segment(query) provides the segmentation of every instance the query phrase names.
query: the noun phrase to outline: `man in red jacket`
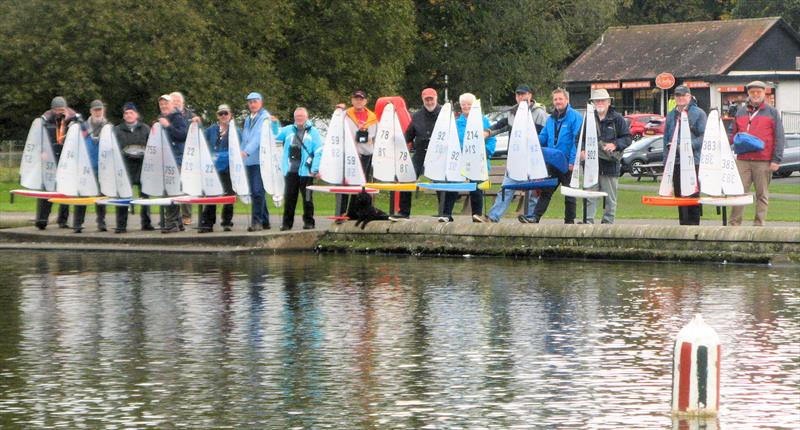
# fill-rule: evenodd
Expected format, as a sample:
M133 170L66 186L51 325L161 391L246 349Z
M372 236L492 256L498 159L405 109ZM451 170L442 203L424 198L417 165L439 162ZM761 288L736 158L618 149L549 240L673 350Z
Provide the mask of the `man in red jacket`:
M746 104L737 111L733 128L733 136L740 132L751 134L765 143L762 150L738 154L736 162L742 180L745 192L749 192L751 184L755 184L756 196L756 212L753 226L763 226L766 220L769 194L768 188L773 172L777 171L782 158L785 143L784 132L780 116L777 110L766 102L766 91L767 85L761 81L754 81L747 84L748 98ZM738 206L732 208L731 217L729 224L733 226L741 225L744 207Z

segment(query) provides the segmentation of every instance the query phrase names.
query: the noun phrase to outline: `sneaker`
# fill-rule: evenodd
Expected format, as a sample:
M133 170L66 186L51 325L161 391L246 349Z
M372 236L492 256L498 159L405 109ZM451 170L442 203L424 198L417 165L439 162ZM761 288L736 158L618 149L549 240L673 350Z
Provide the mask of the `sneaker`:
M209 228L203 227L198 229L198 233L208 233L213 232L213 228Z
M37 222L36 221L35 226L38 230L45 230L47 226L47 223Z
M484 223L486 222L482 215L475 214L471 216L474 223Z
M446 223L453 222L453 218L451 217L445 217L443 216L438 218L438 222L442 223Z
M153 231L156 229L153 226L148 224L149 225L146 225L142 226L141 230L144 231Z
M281 231L287 231L292 229L292 227L291 226L281 225L279 229Z
M66 229L70 228L68 224L66 223L60 223L59 222L58 227L62 229Z
M161 230L161 234L176 233L182 231L180 227L181 226L175 226L171 228L166 228Z
M73 229L73 233L78 234L82 233L82 229L83 229L82 227L78 227Z
M191 222L191 217L183 217L182 220L183 225L191 225L192 221Z
M260 225L252 225L254 226L249 226L247 229L248 232L253 232L262 231L263 229L264 228Z
M517 218L519 222L524 224L529 222L528 218L527 218L523 215L519 215Z
M223 231L227 232L232 231L232 226L223 226Z
M394 222L408 222L411 220L407 217L401 216L389 216L388 219L389 221Z
M270 223L266 223L262 224L262 229L265 230L270 230L271 228L271 227Z
M304 224L303 226L303 230L311 230L315 229L315 225L313 224Z
M102 232L106 232L107 231L107 227L104 225L98 225L98 231Z
M124 228L115 228L114 231L115 234L120 234L125 233L128 231Z

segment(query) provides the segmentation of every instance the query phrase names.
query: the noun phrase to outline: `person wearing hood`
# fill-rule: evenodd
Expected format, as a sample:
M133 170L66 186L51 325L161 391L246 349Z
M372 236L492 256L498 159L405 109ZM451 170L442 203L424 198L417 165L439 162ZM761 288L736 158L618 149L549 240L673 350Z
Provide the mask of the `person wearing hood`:
M99 176L98 167L99 143L101 130L105 125L109 123L105 115L105 106L101 100L93 100L90 105L90 115L85 124L87 135L86 143L92 166L94 170L95 178ZM74 209L73 226L74 233L82 233L87 206L79 205ZM96 216L96 222L98 231L105 232L107 229L105 220L106 216L106 206L95 204Z
M631 139L629 127L623 116L615 110L611 104L612 98L605 89L592 90L591 100L595 108L595 120L597 124L599 152L599 180L597 184L588 190L605 192L603 217L601 223L606 224L614 224L617 200L616 196L621 167L620 162L623 150L630 145ZM599 198L590 198L586 200L586 223L594 225L594 219L598 204ZM585 152L581 152L581 160L585 159Z
M699 170L700 158L707 117L706 113L697 106L696 100L692 97L690 89L684 85L680 85L674 90L675 107L667 114L663 139L664 143L664 154L669 154L673 136L676 132L680 135L681 112L687 112L691 138L691 143L696 175ZM702 212L700 204L695 206L678 206L680 225L699 225ZM675 196L681 196L680 174L673 174L673 192ZM676 149L675 163L673 172L680 173L680 145ZM699 188L698 191L687 197L699 197Z
M323 141L318 131L308 119L308 110L303 107L297 107L294 112L294 123L282 128L277 136L276 141L281 142L283 146L282 165L281 169L285 177L284 199L285 203L281 231L292 230L298 196L299 194L303 201L303 229L306 230L315 228L314 207L311 193L306 190L307 186L312 185L315 176L318 176L322 155Z
M51 109L45 112L42 116L43 124L49 136L55 157L57 163L59 160L68 128L71 123L78 119L78 115L73 109L69 108L64 97L60 96L55 96L51 102ZM44 230L47 226L49 217L53 204L46 199L37 199L36 217L35 226L40 230ZM68 222L69 210L69 205L59 205L57 220L58 228L69 228Z
M423 104L423 108L415 112L412 116L411 122L405 132L405 137L409 150L413 152L412 158L412 162L417 178L423 174L425 157L435 124L442 107L438 103L438 95L435 89L431 88L425 88L421 93L421 97ZM399 218L407 218L411 216L412 192L400 192L400 209L397 216Z
M558 175L560 185L569 185L574 165L579 135L583 120L581 115L569 105L569 92L562 88L557 88L551 93L554 107L554 111L547 120L544 128L539 134L540 146L557 149L562 152L568 161L568 171ZM530 223L538 223L546 211L556 188L542 190L533 212L533 217L525 220ZM565 196L565 209L564 220L565 224L574 224L576 213L576 198Z
M785 136L782 122L779 112L766 101L766 94L767 84L761 81L752 81L747 86L748 98L746 104L738 109L733 128L733 135L742 132L747 133L763 142L763 149L755 151L745 152L737 154L736 161L737 167L741 177L745 193L749 192L751 185L755 185L756 197L756 208L753 226L763 226L766 222L769 194L769 185L773 172L779 170L783 155L785 143ZM731 212L730 225L735 226L741 225L744 207L740 206L734 206Z

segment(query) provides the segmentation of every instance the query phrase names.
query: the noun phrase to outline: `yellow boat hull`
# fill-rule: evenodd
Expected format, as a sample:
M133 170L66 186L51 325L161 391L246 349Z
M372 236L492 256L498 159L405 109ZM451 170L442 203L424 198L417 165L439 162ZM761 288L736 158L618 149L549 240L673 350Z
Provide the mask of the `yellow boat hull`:
M417 183L368 183L364 185L370 188L387 191L417 191Z
M53 198L48 200L49 202L57 204L73 205L77 205L82 206L96 204L100 200L106 199L104 197L68 197L64 198Z

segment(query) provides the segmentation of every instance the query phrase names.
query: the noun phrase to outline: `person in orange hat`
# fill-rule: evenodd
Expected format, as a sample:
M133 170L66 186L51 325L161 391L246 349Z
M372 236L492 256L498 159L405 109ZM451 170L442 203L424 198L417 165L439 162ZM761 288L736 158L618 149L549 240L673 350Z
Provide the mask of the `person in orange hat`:
M405 132L405 138L410 151L413 151L412 161L417 177L423 174L424 164L428 146L436 120L441 110L441 105L438 104L438 95L435 89L431 88L425 88L421 93L421 97L423 104L423 109L418 110L413 114L411 122ZM411 211L411 192L400 193L400 209L396 218L406 218L410 217Z

